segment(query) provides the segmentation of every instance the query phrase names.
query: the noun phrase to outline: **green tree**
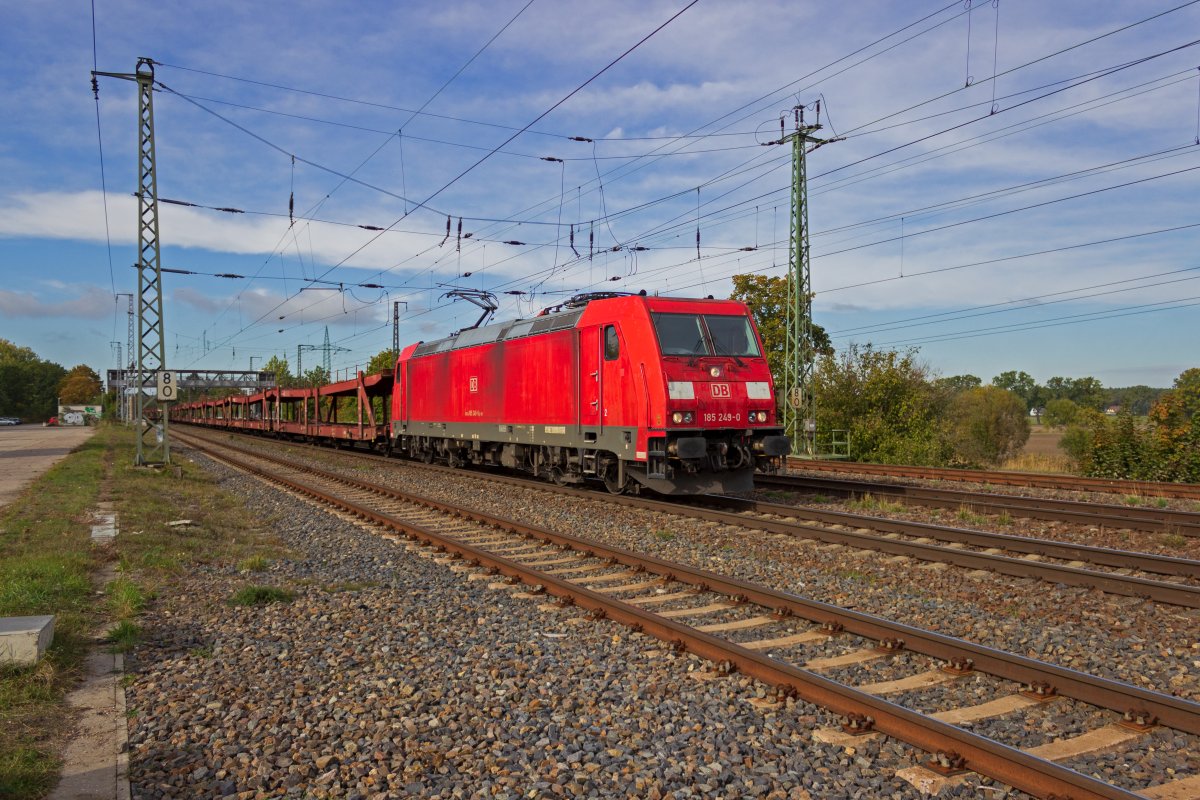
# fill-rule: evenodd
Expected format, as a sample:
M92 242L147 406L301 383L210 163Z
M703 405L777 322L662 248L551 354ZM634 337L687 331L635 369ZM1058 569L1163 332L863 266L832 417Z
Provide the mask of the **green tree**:
M1129 386L1131 387L1112 388L1108 390L1109 399L1114 403L1119 404L1122 409L1135 416L1146 416L1154 402L1155 404L1166 390L1142 385Z
M1025 402L1027 411L1042 406L1047 398L1045 389L1037 384L1033 377L1023 371L1010 370L994 377L991 382L993 386L1013 392Z
M1046 405L1044 420L1046 425L1062 427L1073 424L1079 415L1079 406L1070 399L1064 397L1060 397L1049 401Z
M1025 402L1013 392L993 386L982 386L957 393L950 401L946 416L949 437L956 454L963 462L973 465L996 466L1017 453L1029 438L1030 430Z
M298 384L303 387L308 387L321 386L330 383L330 376L323 366L317 366L305 372Z
M931 465L946 464L952 452L941 431L941 415L945 406L946 393L931 381L928 368L917 360L917 351L876 350L872 346L853 344L839 354L823 354L814 373L813 387L816 401L818 431L848 430L850 438L850 456L856 460Z
M291 372L289 364L287 360L280 356L273 356L263 365L262 370L266 372L271 372L275 374L277 385L281 388L291 388L296 385L296 381Z
M778 392L782 390L787 333L787 308L788 278L749 274L732 276L733 288L730 298L745 303L749 308L760 334L768 363ZM811 344L817 357L831 355L833 351L830 339L823 327L813 323L811 327Z
M1078 406L1103 410L1109 401L1111 392L1105 388L1099 380L1090 376L1078 379L1056 376L1049 379L1045 384L1046 399L1069 399Z
M938 387L954 393L980 387L983 381L977 376L969 374L962 375L950 376L937 378L935 382Z
M61 365L40 359L33 350L0 338L0 414L32 419L45 419L56 414L58 384L67 373Z
M1200 368L1190 368L1181 373L1175 380L1173 384L1173 390L1180 398L1181 404L1191 418L1200 414Z
M398 354L390 348L381 351L371 358L366 368L366 374L376 374L390 371L394 369Z

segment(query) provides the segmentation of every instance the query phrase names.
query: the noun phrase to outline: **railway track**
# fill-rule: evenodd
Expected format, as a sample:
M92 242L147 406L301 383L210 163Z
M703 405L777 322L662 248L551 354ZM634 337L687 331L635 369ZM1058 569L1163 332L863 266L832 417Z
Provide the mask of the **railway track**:
M1200 776L1172 776L1168 782L1132 792L1071 770L1064 763L1102 748L1133 747L1159 724L1191 737L1200 736L1200 704L767 588L507 519L452 506L340 474L293 464L282 458L182 436L182 440L213 457L389 531L405 535L452 567L481 576L505 576L493 589L528 587L527 596L553 595L561 606L577 606L596 619L608 617L708 660L711 679L739 671L775 688L764 704L778 708L793 695L844 716L844 731L823 731L828 740L885 734L932 754L928 762L906 776L920 785L969 769L1041 798L1187 798L1200 794ZM1104 709L1105 723L1072 737L1021 750L959 727L1007 714L1019 714L1044 703L1072 701ZM969 676L987 676L998 684L995 700L926 713L888 701L886 697L952 684ZM820 674L880 660L902 661L911 674L888 681L854 685ZM804 651L835 642L840 652L824 658L807 658ZM1008 682L1019 684L1020 691L1007 691Z
M1033 473L876 464L861 462L829 461L789 458L788 465L794 470L881 475L894 477L982 483L996 485L1021 486L1039 488L1200 500L1200 484L1109 479Z
M642 497L605 495L524 478L474 470L470 475L485 480L592 500L601 497L606 502L647 511L743 528L767 535L778 535L924 561L1090 589L1192 608L1200 608L1200 561L1069 543L841 512L825 511L723 496L706 496L695 500L669 501ZM462 474L461 470L436 465L410 464L415 469ZM1178 576L1183 582L1160 580L1153 576ZM357 451L359 459L367 454Z
M758 475L755 480L756 488L800 492L825 492L857 496L870 495L897 499L908 504L947 508L966 508L978 513L1007 514L1014 517L1068 522L1113 528L1126 528L1143 531L1176 533L1189 536L1200 536L1200 513L1173 509L1091 503L1081 501L1013 495L1000 495L981 492L849 479L791 475Z

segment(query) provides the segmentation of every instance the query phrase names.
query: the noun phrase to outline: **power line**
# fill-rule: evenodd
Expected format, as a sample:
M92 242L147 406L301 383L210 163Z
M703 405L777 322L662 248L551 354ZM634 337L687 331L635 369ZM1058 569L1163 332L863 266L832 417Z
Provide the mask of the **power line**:
M1016 323L1009 325L923 337L880 343L880 347L909 344L937 343L1052 327L1098 321L1121 317L1176 310L1200 305L1200 295L1154 303L1134 305L1106 311L1063 316L1035 323Z
M1200 275L1190 275L1185 277L1070 297L1060 297L1067 294L1076 295L1081 292L1110 287L1167 276L1200 271L1200 267L1186 268L1054 292L947 312L923 315L916 317L828 332L832 338L848 338L927 325L958 321L964 319L1043 307L1051 305L1134 291L1200 279ZM1020 305L1025 303L1036 303L1036 306ZM1044 300L1053 297L1060 299Z
M597 79L664 28L696 4L698 0L690 2L566 95L521 129L514 133L506 140L454 177L413 209L428 207L427 204L464 177L501 149L547 116ZM340 261L321 274L322 278L360 252L409 215L412 211L407 211L383 231L381 231ZM260 316L253 324L263 320Z
M93 56L93 73L91 82L95 103L95 110L102 190L102 202L104 213L108 266L112 292L116 300L115 274L112 257L112 247L107 202L106 180L99 103L99 83L95 74L98 70L98 57L96 27L95 0L91 0L91 13ZM116 319L114 315L114 336Z

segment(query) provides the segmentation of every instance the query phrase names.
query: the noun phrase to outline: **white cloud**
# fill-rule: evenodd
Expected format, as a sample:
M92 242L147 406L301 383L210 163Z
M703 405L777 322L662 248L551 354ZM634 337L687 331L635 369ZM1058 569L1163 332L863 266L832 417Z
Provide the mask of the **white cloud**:
M94 286L85 286L78 295L64 300L46 300L33 293L0 289L0 316L15 318L103 319L113 316L113 301L111 293Z

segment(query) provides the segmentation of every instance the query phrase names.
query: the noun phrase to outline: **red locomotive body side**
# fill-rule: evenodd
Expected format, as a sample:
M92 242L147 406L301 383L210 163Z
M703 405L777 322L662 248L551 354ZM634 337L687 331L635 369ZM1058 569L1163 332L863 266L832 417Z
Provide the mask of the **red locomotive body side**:
M777 426L770 372L744 304L725 300L689 300L629 295L579 301L554 314L461 331L450 338L405 348L398 360L392 414L393 448L426 460L501 465L541 474L563 483L602 480L615 492L637 484L672 494L750 489L754 467L773 468L788 447ZM730 340L738 343L726 354L719 351Z
M730 300L668 298L603 293L578 296L533 318L466 329L444 339L410 345L400 353L394 371L320 387L284 389L174 405L172 420L294 439L359 445L457 466L470 463L519 469L563 483L603 482L613 493L647 488L675 494L740 491L752 488L754 471L778 469L790 446L777 423L771 374L746 306ZM385 420L373 411L382 401Z

